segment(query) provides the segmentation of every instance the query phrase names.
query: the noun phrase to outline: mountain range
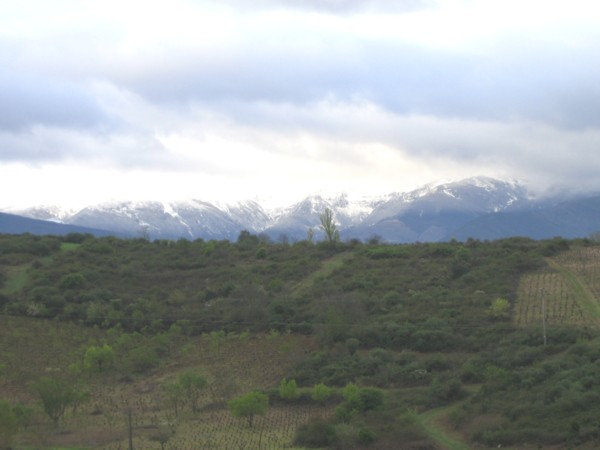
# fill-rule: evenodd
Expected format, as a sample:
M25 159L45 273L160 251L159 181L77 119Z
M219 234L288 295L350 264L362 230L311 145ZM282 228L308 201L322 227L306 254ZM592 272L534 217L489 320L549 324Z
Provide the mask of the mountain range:
M0 233L30 232L36 234L65 234L71 232L87 232L97 235L114 235L122 237L146 237L152 239L219 239L236 240L241 230L266 236L273 240L296 241L306 239L308 230L312 228L316 240L322 239L319 217L326 208L332 209L342 239L368 240L374 238L390 243L435 242L453 239L464 240L471 238L486 240L517 236L541 239L559 236L567 238L586 237L600 230L600 196L558 196L535 199L522 183L483 177L476 177L457 181L429 184L413 191L368 198L351 199L346 193L331 197L312 195L288 207L267 210L256 201L246 201L226 205L197 200L170 202L146 201L125 201L92 205L76 211L67 211L57 207L40 206L21 210L8 211L0 215Z

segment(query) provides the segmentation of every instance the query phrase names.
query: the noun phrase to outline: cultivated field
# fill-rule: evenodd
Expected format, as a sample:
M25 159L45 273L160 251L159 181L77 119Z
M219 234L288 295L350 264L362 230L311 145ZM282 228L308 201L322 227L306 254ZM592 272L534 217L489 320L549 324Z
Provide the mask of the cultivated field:
M547 324L595 325L600 324L600 248L577 247L556 257L546 259L549 267L522 276L517 292L517 300L514 310L514 322L521 325L541 324L544 310Z
M316 416L331 416L333 406L321 406L313 402L286 404L280 400L271 405L265 416L257 416L251 428L245 419L234 418L226 407L226 400L254 389L274 389L289 368L312 346L305 337L274 333L261 336L225 335L190 338L172 336L167 344L168 350L161 364L147 370L143 377L127 375L128 358L117 358L112 366L103 373L73 373L73 364L80 360L86 346L101 340L112 340L105 332L72 324L60 324L50 321L25 318L0 317L0 353L2 357L0 388L0 396L14 404L36 405L37 401L30 387L41 376L70 380L89 393L89 400L68 408L57 430L41 409L35 407L26 427L16 439L17 448L81 448L128 449L130 413L134 448L144 448L195 449L290 448L296 428ZM199 401L199 410L194 414L187 403L182 402L177 411L166 397L162 387L184 370L191 368L205 375L209 383ZM140 341L137 345L146 346L150 342Z

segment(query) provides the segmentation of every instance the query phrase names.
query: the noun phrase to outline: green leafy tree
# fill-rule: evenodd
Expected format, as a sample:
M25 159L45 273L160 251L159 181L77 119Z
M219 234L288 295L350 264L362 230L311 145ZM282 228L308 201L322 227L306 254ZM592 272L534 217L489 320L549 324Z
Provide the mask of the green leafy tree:
M187 371L179 375L179 382L187 398L190 402L191 408L194 413L198 411L198 401L202 391L207 385L207 379L203 376L193 371Z
M331 388L322 383L319 383L313 387L311 395L311 399L319 403L324 403L332 396L333 392Z
M18 419L9 403L5 401L0 401L0 449L7 449L11 448L13 439L18 430Z
M326 238L327 242L332 244L337 242L341 239L335 223L334 214L330 208L326 208L320 216L321 227L325 233Z
M181 383L172 381L166 381L162 386L162 390L167 402L171 404L174 408L175 416L178 417L180 407L185 397L185 392Z
M44 412L48 415L53 422L55 426L58 426L60 420L64 415L67 407L78 401L79 397L78 392L73 386L63 381L46 377L43 377L34 384L34 389L40 398Z
M84 357L84 367L89 370L96 369L101 373L105 367L113 362L115 355L114 351L112 347L106 344L100 346L90 346L86 351Z
M289 400L294 400L299 398L300 394L298 390L296 381L294 379L287 381L285 378L281 380L279 387L279 395L282 399Z
M267 395L263 393L255 391L229 401L228 406L231 413L234 417L245 418L249 426L252 427L253 421L255 415L264 415L269 407L269 400Z
M492 301L492 303L489 309L489 314L491 318L496 319L505 319L509 317L510 307L510 303L505 299L499 297Z
M366 387L364 388L360 388L352 383L348 383L344 388L342 392L345 402L340 405L336 409L336 415L345 422L347 422L358 414L363 413L378 408L383 402L383 393L378 389Z

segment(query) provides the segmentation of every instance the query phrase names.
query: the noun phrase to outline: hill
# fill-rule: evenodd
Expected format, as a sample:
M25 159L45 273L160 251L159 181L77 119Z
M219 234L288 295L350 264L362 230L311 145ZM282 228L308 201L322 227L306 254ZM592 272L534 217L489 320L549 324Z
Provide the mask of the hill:
M21 426L13 438L16 448L127 448L128 415L136 448L233 448L240 446L276 448L307 447L432 449L488 447L529 448L597 447L600 385L595 377L600 343L600 290L597 257L600 247L590 241L512 239L403 245L365 244L273 244L246 232L236 241L153 241L73 234L65 236L0 236L0 352L3 356L0 400L6 400ZM40 406L40 385L51 382L71 385L70 401L56 422ZM268 396L269 410L252 421L235 419L227 402L256 390ZM198 397L182 394L185 379L204 378Z

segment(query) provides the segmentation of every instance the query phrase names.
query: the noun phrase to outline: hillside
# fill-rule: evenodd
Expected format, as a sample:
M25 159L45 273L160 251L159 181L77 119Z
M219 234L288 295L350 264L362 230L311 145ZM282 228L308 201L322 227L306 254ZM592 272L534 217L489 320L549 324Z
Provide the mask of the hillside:
M87 227L76 225L57 223L45 220L39 220L12 214L0 213L0 232L4 234L15 234L30 233L38 235L65 235L71 233L88 233L97 236L107 236L117 234L111 231L103 230L93 227Z
M237 241L153 241L72 234L62 237L0 236L0 352L2 356L0 393L21 423L13 438L16 448L127 448L129 413L135 448L226 448L281 448L317 446L335 448L393 448L426 449L493 447L531 449L597 446L600 385L595 375L600 345L600 289L597 259L600 248L590 241L508 239L500 241L401 245L363 244L273 244L244 232ZM69 383L79 393L55 422L39 405L39 386L48 381ZM270 405L265 415L258 415L252 423L234 418L228 409L228 401L257 389L267 395ZM176 393L188 373L205 379L195 408L188 397ZM297 393L286 396L283 379L297 383ZM327 400L316 400L315 392L330 389ZM94 353L109 348L104 364Z

